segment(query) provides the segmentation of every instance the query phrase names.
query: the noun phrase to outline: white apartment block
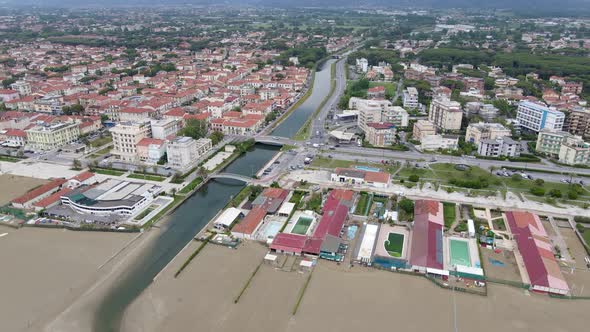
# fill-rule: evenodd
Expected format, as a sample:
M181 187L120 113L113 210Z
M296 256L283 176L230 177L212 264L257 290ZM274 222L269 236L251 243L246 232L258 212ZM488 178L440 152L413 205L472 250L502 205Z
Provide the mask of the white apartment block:
M419 107L419 95L418 90L414 87L409 87L403 90L403 107L407 108L414 109Z
M212 141L206 138L202 138L198 140L194 140L193 138L189 137L180 136L168 142L167 151L168 165L178 169L184 169L191 165L201 156L207 152L212 148Z
M432 100L429 113L429 119L435 126L439 130L445 131L448 130L460 130L463 114L460 103L453 101L444 97L440 97Z
M483 139L479 142L478 149L478 154L482 156L493 157L499 157L503 156L508 157L515 157L520 155L519 143L515 141L509 137L501 137L496 139Z
M480 122L469 124L466 130L465 141L473 143L477 146L481 140L494 140L498 138L504 137L511 136L511 130L498 123L489 123Z
M581 137L575 136L565 138L561 146L558 157L559 157L559 162L570 165L586 165L590 164L590 143L584 142Z
M30 95L32 92L30 83L29 83L25 81L18 81L10 85L11 89L16 90L19 94L21 97Z
M535 150L539 152L551 155L556 156L558 155L563 141L568 137L572 136L570 133L562 131L547 129L542 129L538 134Z
M66 123L62 123L44 124L36 126L26 130L25 131L27 135L27 148L36 151L45 151L57 149L78 139L80 135L80 131L78 123L70 122Z
M527 129L534 132L538 132L545 128L559 131L562 130L565 119L565 114L559 111L553 110L541 105L526 101L519 103L516 119L519 121L521 128Z
M150 124L151 128L152 138L164 140L168 137L176 135L180 128L179 121L170 118L168 119L156 120L152 120Z
M370 100L353 97L349 102L349 108L359 110L357 122L360 129L364 132L367 132L367 123L377 123L384 122L391 123L397 127L405 127L408 125L409 115L406 110L398 106L392 106L391 102L386 100Z
M138 123L136 122L123 122L110 129L113 141L113 149L111 153L121 160L132 162L138 161L137 145L143 138L150 137L151 133L150 131L151 127L149 122Z
M368 60L365 58L359 58L361 59L356 59L356 69L358 72L367 73L368 69Z
M446 150L456 150L458 147L458 136L435 134L437 135L426 135L422 137L421 144L418 148L422 151L434 151L439 149Z

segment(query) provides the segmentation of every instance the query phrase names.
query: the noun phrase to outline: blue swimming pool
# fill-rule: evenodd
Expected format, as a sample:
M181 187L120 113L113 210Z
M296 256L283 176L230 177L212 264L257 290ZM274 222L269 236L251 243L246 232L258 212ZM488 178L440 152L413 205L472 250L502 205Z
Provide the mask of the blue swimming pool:
M262 239L267 239L270 237L275 237L278 233L282 227L282 222L272 221L269 224L264 227L262 235Z
M347 234L348 239L350 240L354 238L357 230L358 230L358 226L354 225L352 225L348 227Z
M355 168L360 170L372 172L378 172L381 170L378 168L366 166L355 166Z

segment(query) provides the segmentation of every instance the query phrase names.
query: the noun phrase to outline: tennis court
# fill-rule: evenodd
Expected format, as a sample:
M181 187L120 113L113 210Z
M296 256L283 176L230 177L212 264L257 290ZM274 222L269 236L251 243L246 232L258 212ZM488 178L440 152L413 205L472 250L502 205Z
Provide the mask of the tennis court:
M466 241L451 239L449 241L450 246L451 264L452 266L460 265L468 267L472 267L469 250L469 243Z
M308 229L313 221L313 219L308 217L302 216L300 216L292 230L291 233L302 235L306 234Z
M403 250L404 236L403 234L395 233L389 233L388 236L387 240L384 241L384 246L389 255L393 257L401 257Z

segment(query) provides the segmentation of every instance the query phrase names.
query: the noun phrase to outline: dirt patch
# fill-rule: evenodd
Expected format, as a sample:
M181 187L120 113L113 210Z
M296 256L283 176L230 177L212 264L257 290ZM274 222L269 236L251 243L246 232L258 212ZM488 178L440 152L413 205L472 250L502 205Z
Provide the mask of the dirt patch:
M0 175L0 188L2 188L0 191L0 206L8 203L12 200L24 194L34 188L42 185L48 183L48 180L40 179L29 177L5 174Z
M570 253L575 260L574 264L568 264L576 268L572 271L571 267L565 266L560 261L560 266L562 266L562 272L574 296L590 296L590 269L588 269L584 260L588 255L580 241L572 229L561 228L560 232L567 246Z
M522 282L522 280L515 257L513 252L506 250L502 250L499 254L490 249L486 248L480 248L482 256L482 263L486 276L493 278L504 280Z

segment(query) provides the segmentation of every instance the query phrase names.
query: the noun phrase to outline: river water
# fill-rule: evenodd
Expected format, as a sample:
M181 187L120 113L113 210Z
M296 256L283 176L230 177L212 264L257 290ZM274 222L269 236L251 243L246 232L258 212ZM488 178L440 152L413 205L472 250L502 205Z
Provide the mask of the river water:
M119 331L121 322L125 309L149 286L153 279L194 237L227 202L243 188L244 183L229 179L209 181L189 198L169 216L170 220L162 224L161 234L141 256L142 257L129 265L123 275L101 302L94 318L93 330L97 332L112 332ZM336 60L327 60L316 73L312 93L306 101L295 110L273 131L271 135L286 137L292 137L314 112L330 91L330 66ZM238 158L226 168L227 172L244 175L251 176L264 166L278 151L277 147L264 146L257 144L253 150Z

